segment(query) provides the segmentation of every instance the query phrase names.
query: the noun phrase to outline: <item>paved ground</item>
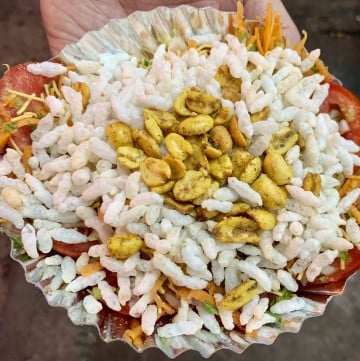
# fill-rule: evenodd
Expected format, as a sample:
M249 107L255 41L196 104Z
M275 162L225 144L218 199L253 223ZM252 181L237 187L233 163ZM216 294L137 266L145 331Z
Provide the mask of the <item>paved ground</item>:
M22 269L8 258L9 248L6 239L0 238L0 361L83 361L119 359L123 361L130 360L167 360L160 352L152 350L139 355L120 343L105 344L100 341L93 329L76 327L71 324L63 310L48 307L39 291L25 282ZM360 304L358 300L360 287L360 273L350 280L344 294L332 300L325 315L319 318L306 321L300 333L296 335L290 334L282 335L272 347L259 345L253 346L240 356L225 351L212 356L213 361L230 360L319 361L335 360L355 361L360 359ZM360 33L360 9L358 0L327 1L293 0L285 2L299 27L309 30L309 49L319 47L323 49L322 56L332 72L360 96L360 69L359 65ZM0 63L15 64L29 59L38 60L49 58L45 36L42 29L37 0L0 0ZM189 352L177 358L182 361L200 358L195 353Z

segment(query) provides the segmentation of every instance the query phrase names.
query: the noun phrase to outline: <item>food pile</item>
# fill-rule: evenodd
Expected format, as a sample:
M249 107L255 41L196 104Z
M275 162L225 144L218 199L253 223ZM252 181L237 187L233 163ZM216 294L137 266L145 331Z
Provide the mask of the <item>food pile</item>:
M136 59L121 51L103 54L100 61L80 60L72 65L50 62L14 67L7 72L1 84L1 105L0 216L5 230L11 225L20 235L14 239L14 253L29 264L50 299L69 297L69 308L74 302L85 323L103 318L104 313L112 313L118 322L116 334L141 350L153 335L157 344L191 343L190 335L205 343L214 336L225 343L240 342L245 336L270 332L294 316L310 314L316 305L299 292L309 284L327 283L359 258L360 238L358 200L360 194L359 175L354 174L354 166L360 166L359 145L340 134L351 135L351 125L359 123L357 112L346 112L342 101L337 108L330 94L348 92L335 83L320 60L320 50L304 51L305 39L293 49L285 46L279 16L269 7L265 21L247 24L240 5L226 37L213 33L192 36L185 41L160 45L152 59ZM18 72L30 79L31 86L25 89L10 78ZM354 96L351 106L360 108L359 102Z

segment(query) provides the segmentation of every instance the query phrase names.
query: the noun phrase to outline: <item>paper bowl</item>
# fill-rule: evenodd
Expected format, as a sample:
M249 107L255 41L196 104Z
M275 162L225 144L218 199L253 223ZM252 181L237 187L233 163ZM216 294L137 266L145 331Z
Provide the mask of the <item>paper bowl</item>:
M181 6L173 9L163 7L147 12L137 12L124 19L114 19L101 29L87 33L83 38L76 43L65 47L59 54L59 58L66 63L71 64L78 60L98 60L100 55L104 53L116 53L123 51L140 59L145 58L151 58L160 43L164 43L171 47L181 46L185 40L195 34L215 33L225 35L228 31L230 19L230 13L218 11L212 8L199 9L188 6ZM283 315L281 325L264 326L251 334L247 334L242 330L237 329L233 331L216 335L203 331L196 335L175 337L170 344L156 336L147 337L142 347L135 347L131 345L136 351L141 352L151 347L155 347L163 351L168 357L173 358L188 350L196 350L204 357L209 357L215 352L222 349L228 349L240 354L248 347L255 343L271 345L282 332L298 333L305 319L323 314L330 299L334 296L342 293L348 278L360 268L360 261L358 266L353 269L346 277L334 283L315 285L308 287L304 287L296 293L306 301L306 308L302 311L298 311ZM123 341L123 333L122 324L123 316L106 308L96 315L91 315L85 312L82 303L83 294L74 294L61 289L51 292L47 286L55 274L55 270L50 266L41 265L42 256L37 260L26 261L17 246L18 231L12 229L2 229L12 241L11 257L22 265L27 281L40 288L50 306L65 308L71 321L76 325L93 325L98 329L100 337L106 342Z

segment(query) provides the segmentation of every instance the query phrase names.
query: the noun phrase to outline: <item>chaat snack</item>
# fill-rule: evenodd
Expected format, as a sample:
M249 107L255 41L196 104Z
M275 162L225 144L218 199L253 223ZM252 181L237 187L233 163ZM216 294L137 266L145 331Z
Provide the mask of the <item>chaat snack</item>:
M170 10L163 7L148 13L136 13L119 26L125 34L131 27L140 36L133 43L119 40L117 49L107 37L108 51L99 50L95 57L90 46L68 47L56 60L24 64L9 68L0 82L1 109L0 214L2 228L13 240L13 257L24 264L28 280L40 286L50 304L66 307L74 324L96 324L105 341L123 339L140 351L155 345L172 357L187 349L196 349L205 357L222 347L240 352L253 342L267 343L283 331L297 331L302 321L323 311L329 295L340 292L347 277L360 267L359 190L359 121L360 101L334 79L320 59L320 50L305 50L306 32L300 44L289 46L282 34L280 17L269 7L265 18L255 22L245 21L240 4L235 14L221 13L212 9L199 10L186 6ZM156 40L147 31L149 20ZM161 16L167 25L155 21Z

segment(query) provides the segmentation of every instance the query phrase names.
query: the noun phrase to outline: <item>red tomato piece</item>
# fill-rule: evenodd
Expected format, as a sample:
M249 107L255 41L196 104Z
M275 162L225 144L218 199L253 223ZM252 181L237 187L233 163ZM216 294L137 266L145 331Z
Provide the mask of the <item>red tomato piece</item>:
M25 146L31 146L32 142L30 136L33 130L32 126L31 125L27 125L17 129L17 130L12 136L12 138L14 142L18 147L21 151L23 151L25 147ZM11 147L11 142L7 144Z
M347 278L354 273L360 269L360 251L356 248L352 248L354 249L348 251L348 258L345 264L344 270L340 269L340 259L338 258L333 262L332 266L336 268L335 272L328 276L320 276L315 279L311 284L326 284L338 282Z
M98 244L98 242L88 242L73 244L69 244L59 241L54 240L53 243L53 250L61 255L66 256L68 256L74 258L78 258L83 252L87 252L91 246Z
M329 113L331 110L336 109L340 111L342 118L348 122L350 129L348 132L344 134L345 137L354 141L358 144L360 144L360 99L354 94L349 90L342 86L334 82L329 83L329 92L327 97L323 103L320 108L320 112Z
M35 93L38 97L43 90L44 84L51 82L54 78L48 78L41 75L36 75L31 73L27 71L27 66L31 62L26 62L28 63L19 64L12 67L8 70L0 80L0 98L5 95L7 89L10 89L22 92L28 94Z

